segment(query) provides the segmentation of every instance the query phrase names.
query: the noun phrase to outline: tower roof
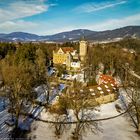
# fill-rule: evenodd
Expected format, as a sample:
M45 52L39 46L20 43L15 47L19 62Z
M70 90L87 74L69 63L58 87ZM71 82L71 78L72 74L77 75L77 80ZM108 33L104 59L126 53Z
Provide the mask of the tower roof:
M81 41L86 41L85 36L82 36L80 40Z

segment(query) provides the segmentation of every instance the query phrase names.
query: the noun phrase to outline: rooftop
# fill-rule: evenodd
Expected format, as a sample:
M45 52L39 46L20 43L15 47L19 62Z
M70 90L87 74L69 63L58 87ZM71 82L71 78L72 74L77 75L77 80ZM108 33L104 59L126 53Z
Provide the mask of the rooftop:
M58 51L60 48L62 49L64 53L69 52L73 52L74 50L74 48L72 47L60 47L59 49L58 47L55 51L55 52L59 52Z
M116 86L116 84L115 80L112 76L106 75L101 74L99 78L104 81L102 82L105 84L110 83Z
M102 83L104 84L93 86L89 86L88 89L90 91L91 95L94 95L98 97L102 95L106 95L110 94L115 93L117 92L117 88L116 85L115 85L111 83L105 83L107 84Z

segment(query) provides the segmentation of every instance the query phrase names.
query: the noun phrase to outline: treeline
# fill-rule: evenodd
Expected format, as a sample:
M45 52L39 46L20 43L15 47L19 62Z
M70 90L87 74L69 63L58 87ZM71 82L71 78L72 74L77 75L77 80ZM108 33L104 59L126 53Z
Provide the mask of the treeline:
M140 53L140 39L133 39L129 38L127 39L128 38L124 39L117 43L121 46L121 47L130 49L134 49L137 53Z
M21 56L22 58L25 54L26 59L28 57L32 57L32 59L35 55L35 53L36 49L40 48L45 54L47 58L52 57L52 51L55 47L56 48L57 45L55 44L38 43L0 43L0 57L1 59L5 57L7 54L11 53L15 53L15 52L20 54L22 51L22 56Z
M138 53L140 53L140 39L127 38L123 38L125 39L115 42L108 43L103 45L107 46L105 45L110 46L114 47L113 46L120 48L126 48L131 50L132 49L136 51Z
M0 59L4 58L8 53L12 53L16 51L16 49L15 44L11 43L0 43Z
M92 71L94 74L95 75L99 65L99 63L102 63L104 66L104 73L113 74L117 74L122 77L124 77L123 72L125 70L124 67L127 63L129 66L129 67L137 73L140 74L140 40L130 39L124 39L124 40L117 42L110 43L104 44L97 44L92 46L94 47L90 47L88 53L87 60L85 65L92 66Z
M2 59L8 54L15 53L17 51L18 51L17 53L23 52L21 53L23 53L21 57L26 54L26 57L33 57L30 59L33 59L36 49L39 48L42 50L46 57L47 58L52 58L53 53L52 53L54 49L58 48L59 47L72 47L76 49L77 51L79 48L79 43L76 43L68 42L61 44L62 43L57 44L59 43L42 43L44 42L36 43L22 43L18 42L20 43L0 43L0 59Z

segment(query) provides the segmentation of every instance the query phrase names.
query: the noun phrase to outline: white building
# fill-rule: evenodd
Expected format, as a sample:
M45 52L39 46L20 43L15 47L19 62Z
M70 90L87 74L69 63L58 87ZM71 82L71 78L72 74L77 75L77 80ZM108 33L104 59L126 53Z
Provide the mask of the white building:
M72 61L71 64L71 68L78 69L79 68L80 70L81 62L79 61Z

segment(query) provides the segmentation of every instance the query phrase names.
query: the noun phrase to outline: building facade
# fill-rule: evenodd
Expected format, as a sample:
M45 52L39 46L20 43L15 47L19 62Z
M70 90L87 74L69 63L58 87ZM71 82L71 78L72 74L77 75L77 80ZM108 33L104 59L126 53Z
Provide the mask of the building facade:
M69 62L71 59L70 52L74 51L73 50L73 48L70 48L66 47L68 48L64 47L66 48L61 48L57 49L54 51L53 52L53 63L56 64L66 64L69 65L67 64L71 62Z
M82 39L79 43L79 53L76 52L78 51L73 49L75 48L69 47L62 47L57 49L53 51L53 63L57 65L64 65L62 64L66 65L66 67L70 69L74 69L76 70L81 68L81 63L84 61L87 54L87 41L83 40Z

